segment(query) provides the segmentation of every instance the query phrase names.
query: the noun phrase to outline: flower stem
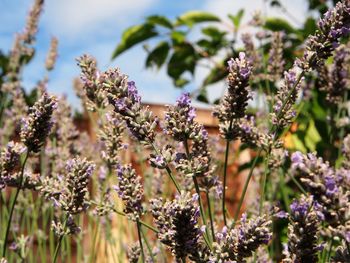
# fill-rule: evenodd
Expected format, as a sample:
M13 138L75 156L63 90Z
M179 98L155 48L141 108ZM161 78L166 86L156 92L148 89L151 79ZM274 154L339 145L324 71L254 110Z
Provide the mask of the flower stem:
M152 262L156 262L153 254L152 249L150 245L146 235L143 230L141 226L140 228L143 239L144 240L150 256L152 260Z
M212 236L214 242L216 241L215 234L214 224L212 211L211 210L211 206L209 193L210 192L206 191L206 196L208 205L209 213L210 221Z
M137 228L139 243L141 251L142 262L145 263L145 257L143 247L141 233L141 228L140 224L139 219L136 220Z
M254 160L252 164L252 166L250 170L247 178L245 182L244 186L239 202L234 218L233 226L234 226L238 218L243 202L247 189L255 167L257 163L258 159L260 156L262 152L262 148L261 147L257 153L257 155Z
M139 223L152 231L156 233L160 232L155 228L152 226L141 220L138 220ZM114 208L113 207L113 211L117 214L122 216L126 216L127 215L123 212L119 211Z
M165 168L170 178L174 184L178 192L181 193L181 188L180 186L173 175L172 174L171 169L170 169L168 164L167 163ZM158 154L162 154L160 152L154 144L152 142L152 147L158 156Z
M240 198L237 210L234 219L233 226L236 222L238 218L240 210L242 206L245 195L254 169L257 163L257 161L261 154L263 150L264 149L260 148L254 160L246 181L244 187L242 194ZM277 115L277 118L281 118L282 115L285 107L291 98L291 96L295 90L305 73L304 69L299 75L296 81L293 86L289 92L285 101L283 102L279 112ZM270 134L274 132L275 136L274 136L272 144L278 139L278 134L277 132L279 127L275 125L270 128L269 133Z
M261 192L259 204L259 216L260 216L262 212L265 199L266 184L267 180L268 170L268 164L270 156L270 151L269 151L265 159L265 169L262 180L260 190Z
M227 225L226 212L227 214L225 202L226 196L226 190L227 178L226 180L227 174L228 159L229 151L230 141L231 140L227 139L226 144L225 156L224 167L223 185L223 189L222 204L222 211L223 215L224 225ZM231 120L230 127L232 126L232 122Z
M198 195L198 200L200 208L200 212L203 223L206 226L205 231L207 239L208 239L209 235L207 227L207 222L205 214L204 208L201 197L200 192L199 184L198 183L197 178L194 174L192 177L197 195ZM189 147L186 138L183 142L185 147L186 153L188 160L191 160L191 156L189 151Z
M20 192L22 188L22 185L24 176L24 172L25 166L29 156L29 151L26 152L25 158L23 162L18 186L16 192L14 199L12 203L8 220L5 235L3 245L2 257L5 258L6 254L7 243L12 221L12 218L15 206Z
M69 216L67 215L64 221L63 228L63 234L61 235L60 236L57 244L56 247L53 260L53 263L57 263L56 262L58 258L58 256L62 243L63 239L65 235L66 229L68 218Z

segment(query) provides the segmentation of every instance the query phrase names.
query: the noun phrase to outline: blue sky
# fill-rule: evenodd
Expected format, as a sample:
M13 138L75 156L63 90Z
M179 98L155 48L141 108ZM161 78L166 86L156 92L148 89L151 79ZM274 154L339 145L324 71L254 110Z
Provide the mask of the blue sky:
M142 22L147 15L160 14L174 18L186 11L193 10L202 10L212 12L225 19L228 13L235 13L241 8L246 9L245 20L249 19L254 10L263 10L268 16L282 16L277 10L266 7L263 0L247 0L243 1L233 0L46 0L43 16L41 17L37 42L37 51L34 59L25 70L23 78L23 84L27 90L32 89L45 73L44 64L51 37L56 36L59 40L59 55L55 70L50 73L49 91L58 94L66 94L69 100L75 107L79 107L79 102L74 93L72 86L72 79L79 75L79 70L74 59L87 52L97 58L99 67L103 69L117 66L134 80L145 102L173 103L183 90L175 89L163 68L159 71L147 71L144 66L145 54L141 47L134 48L118 57L116 61L111 61L111 55L125 28ZM27 13L32 3L30 0L0 0L0 49L6 53L11 47L15 32L21 31L24 26ZM307 10L306 1L300 0L281 0L296 20L303 21ZM195 74L193 83L185 89L190 90L199 85L200 81L206 72L201 70ZM211 94L220 94L225 83L220 83L210 89ZM292 24L296 25L294 20L287 17Z

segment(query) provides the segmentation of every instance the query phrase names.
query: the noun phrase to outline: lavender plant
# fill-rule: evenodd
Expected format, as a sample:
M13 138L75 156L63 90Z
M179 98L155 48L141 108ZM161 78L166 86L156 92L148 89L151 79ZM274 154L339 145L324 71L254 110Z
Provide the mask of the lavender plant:
M348 262L350 253L350 140L349 129L344 125L330 137L330 144L336 151L331 155L324 154L312 143L321 117L309 119L317 128L304 127L301 118L305 115L304 102L307 98L313 102L322 100L338 112L336 118L349 117L345 106L348 102L349 64L350 2L343 0L325 14L318 23L319 30L304 42L301 58L289 62L285 56L286 32L261 32L257 36L260 46L255 43L252 35L242 34L243 52L236 53L228 61L227 91L212 113L219 121L218 133L214 134L201 123L192 104L190 92L182 94L174 104L166 106L163 119L154 115L149 107L143 104L135 82L117 68L99 70L96 59L86 54L77 59L82 76L75 84L96 137L90 137L76 128L70 107L65 98L57 98L47 93L49 71L53 70L57 55L58 40L53 37L45 64L46 76L37 84L38 98L34 105L27 105L21 86L22 57L33 55L39 16L43 6L43 1L35 1L24 31L16 37L1 88L0 134L0 152L1 228L2 262L28 261L33 262L81 261L100 262L101 250L110 261L149 262L275 262ZM232 207L228 181L235 177L229 163L229 156L233 150L234 163L246 152L255 158L243 165L249 168L242 190L232 189L241 195L235 200L236 210L232 217L227 207ZM303 130L311 131L305 142L290 146L290 138ZM254 26L261 26L260 18L256 16ZM251 199L249 204L244 199L249 190ZM251 179L256 187L248 190ZM264 101L267 106L259 106L257 101ZM128 151L138 153L129 158ZM286 246L282 253L282 242Z

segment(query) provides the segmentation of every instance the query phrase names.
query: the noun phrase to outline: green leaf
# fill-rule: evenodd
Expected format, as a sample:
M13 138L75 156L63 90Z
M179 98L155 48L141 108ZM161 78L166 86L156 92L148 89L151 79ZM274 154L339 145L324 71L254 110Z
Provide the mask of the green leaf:
M268 18L265 23L264 28L268 29L272 31L283 31L287 33L294 33L296 30L285 20L281 18Z
M302 141L298 138L297 134L293 134L291 137L295 148L295 150L302 151L300 152L306 153L307 151L307 150L304 145Z
M171 34L171 38L174 44L174 45L178 45L184 42L186 38L186 32L180 31L172 31Z
M209 36L212 40L216 41L220 41L226 33L221 31L216 27L210 26L202 29L202 33L205 35Z
M208 97L206 89L201 89L199 94L198 94L196 99L201 102L205 103L209 103Z
M321 141L322 138L321 137L315 126L314 120L312 119L310 119L308 127L306 131L305 140L305 144L311 151L315 151L317 143Z
M183 87L189 83L189 80L188 80L184 78L178 78L180 79L176 79L174 83L175 86L178 87L182 88Z
M223 79L227 76L227 72L226 68L223 63L222 65L219 65L211 69L211 70L208 75L207 75L203 81L202 86L204 87L210 84L216 83L217 82Z
M168 42L164 41L162 41L150 52L146 60L146 67L150 67L155 66L159 69L164 63L168 55L170 48L170 46Z
M184 43L183 45L177 46L174 47L174 51L168 63L168 67L167 71L168 75L174 79L175 80L179 79L182 74L187 71L193 74L194 72L195 67L197 59L197 55L192 45L188 44L189 43Z
M300 31L301 35L305 38L307 38L309 35L314 34L317 29L317 25L315 19L311 17L308 17L305 22L304 24L304 28L301 30Z
M121 41L114 51L112 55L112 59L116 58L118 56L125 51L135 45L141 42L158 35L158 34L155 30L154 26L150 24L141 24L143 25L138 25L130 27L124 31L122 37Z
M239 28L240 24L244 14L244 10L242 9L240 9L237 13L236 15L229 14L228 16L233 23L236 29Z
M146 20L147 20L147 22L154 25L158 25L171 29L173 28L173 26L170 20L164 16L156 15L151 15L153 16L148 16Z
M220 20L217 16L208 12L198 11L189 11L180 16L177 20L176 25L185 25L192 26L193 24L205 22L219 22Z

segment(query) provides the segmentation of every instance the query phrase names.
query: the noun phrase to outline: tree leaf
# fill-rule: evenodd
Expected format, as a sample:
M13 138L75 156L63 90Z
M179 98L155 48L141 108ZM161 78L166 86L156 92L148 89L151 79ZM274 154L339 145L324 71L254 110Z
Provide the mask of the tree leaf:
M226 77L228 72L227 71L227 70L223 63L222 65L219 65L211 69L211 70L208 75L207 75L203 81L202 86L204 87L210 84L216 83L217 82L225 78Z
M180 31L172 31L171 34L171 38L173 42L174 45L178 45L183 43L185 41L186 37L186 32Z
M147 22L154 25L158 25L171 29L173 28L173 26L170 20L164 16L158 15L151 15L153 16L148 16L146 20L147 20Z
M176 24L177 26L182 25L186 25L191 26L196 23L209 22L219 22L220 20L217 16L208 12L198 11L190 11L185 13L179 17L178 16Z
M125 51L135 45L141 42L158 35L153 25L146 23L147 24L137 25L130 27L124 31L122 37L121 41L114 51L112 55L112 59L116 58L118 56Z
M175 80L177 80L183 73L187 71L193 74L194 72L195 67L197 59L197 55L192 45L187 43L184 43L183 45L177 46L174 47L174 51L168 63L167 74Z
M294 33L296 30L285 20L281 18L268 18L265 23L264 28L268 29L272 31L283 31L287 33Z
M236 29L239 28L240 24L244 14L244 9L240 9L237 13L236 15L229 14L228 16L234 25Z
M201 89L199 94L198 94L196 98L199 102L208 103L209 103L207 92L207 90L205 89Z
M189 80L184 78L178 78L180 79L176 79L174 83L175 86L181 88L188 84L189 82Z
M226 32L224 32L220 31L217 27L210 26L202 29L202 33L207 36L209 36L212 40L217 41L221 41L221 40L226 34Z
M146 60L146 65L147 69L149 67L155 66L159 69L164 63L168 55L170 48L170 46L168 42L164 41L162 41L150 52Z

